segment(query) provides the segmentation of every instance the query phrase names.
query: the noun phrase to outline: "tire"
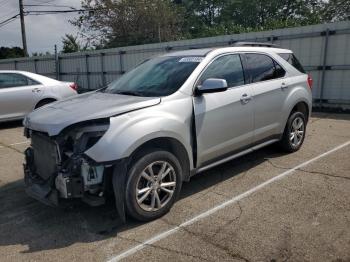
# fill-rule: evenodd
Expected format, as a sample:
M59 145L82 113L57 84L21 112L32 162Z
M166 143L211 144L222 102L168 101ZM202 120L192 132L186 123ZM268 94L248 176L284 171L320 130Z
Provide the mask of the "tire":
M47 100L43 100L39 101L35 107L35 109L37 109L43 106L51 103L57 101L53 99L45 99Z
M305 138L306 128L306 124L305 115L301 112L293 112L289 117L286 126L281 140L279 144L283 150L290 153L298 151L301 147L303 143Z
M167 213L173 205L180 192L182 184L182 169L179 161L174 155L169 152L160 150L153 150L144 155L136 160L136 162L130 169L128 173L126 185L125 200L127 214L133 218L140 221L150 221L160 217ZM158 176L162 171L163 176ZM137 194L137 191L143 192ZM155 175L153 177L151 172Z

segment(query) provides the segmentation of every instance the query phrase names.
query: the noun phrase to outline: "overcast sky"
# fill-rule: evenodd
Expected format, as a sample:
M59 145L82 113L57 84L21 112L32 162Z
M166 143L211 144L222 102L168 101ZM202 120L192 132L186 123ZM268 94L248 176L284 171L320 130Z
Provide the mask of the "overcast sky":
M67 21L77 16L77 13L72 13L70 14L60 14L36 16L25 16L25 22L28 51L30 55L33 52L43 52L50 51L52 54L56 43L61 50L62 45L62 37L67 33L76 34L78 30ZM6 46L10 47L14 46L18 46L22 47L20 20L16 18L16 20L4 26L0 27L0 46ZM0 22L5 20L19 13L18 0L0 0ZM65 5L80 8L80 0L23 0L25 5L39 4L58 5ZM25 7L25 10L66 10L70 8L46 7Z

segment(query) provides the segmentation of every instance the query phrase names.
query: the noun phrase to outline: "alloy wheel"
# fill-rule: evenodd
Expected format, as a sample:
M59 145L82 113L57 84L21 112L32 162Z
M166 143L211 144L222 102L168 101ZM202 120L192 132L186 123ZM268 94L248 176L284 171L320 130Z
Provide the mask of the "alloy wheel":
M169 162L165 161L157 161L150 164L142 171L136 184L136 199L138 204L143 210L148 211L156 211L164 207L172 198L176 188L176 175L175 170Z
M301 117L297 117L293 120L292 124L289 138L291 143L293 147L295 147L299 146L303 139L305 130L304 122L302 118Z

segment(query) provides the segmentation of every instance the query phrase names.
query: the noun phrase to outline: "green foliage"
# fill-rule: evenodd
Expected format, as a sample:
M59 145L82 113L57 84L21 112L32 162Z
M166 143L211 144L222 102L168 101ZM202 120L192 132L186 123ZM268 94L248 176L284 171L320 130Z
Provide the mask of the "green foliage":
M84 13L78 18L70 22L80 28L82 34L88 42L95 46L113 47L120 46L141 44L175 40L181 38L182 34L182 20L180 8L178 8L169 1L163 0L120 0L116 1L108 0L82 0L82 7L85 9L92 9L95 11L88 13Z
M83 47L79 41L77 36L74 36L70 34L66 34L65 37L62 38L63 47L62 49L62 53L70 53L82 51L87 50L87 45L86 45Z
M71 22L80 28L83 38L97 48L103 48L160 42L166 41L240 33L298 26L345 20L350 19L350 0L244 0L112 0L82 0L82 7L94 11L87 13L82 13L80 17Z
M32 55L33 57L44 56L48 56L52 54L48 51L44 52L46 53L40 52L33 52Z
M17 58L22 57L24 56L24 52L22 48L18 47L0 47L0 59Z
M320 14L321 20L326 22L331 21L349 20L350 18L350 1L348 0L329 0L329 1L325 3L324 8L320 10Z

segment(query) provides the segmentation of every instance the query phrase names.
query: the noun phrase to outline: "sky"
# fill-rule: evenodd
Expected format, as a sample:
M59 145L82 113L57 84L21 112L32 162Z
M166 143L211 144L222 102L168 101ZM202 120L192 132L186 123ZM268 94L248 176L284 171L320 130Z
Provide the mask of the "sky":
M77 35L78 29L70 24L68 20L78 16L78 13L69 13L67 14L53 14L38 16L33 15L29 16L25 16L25 24L27 40L28 53L31 54L34 52L47 52L54 53L54 45L57 44L59 51L62 47L62 37L67 33ZM20 24L20 20L19 18L4 26L0 26L0 46L5 46L10 47L17 46L22 47L21 29ZM0 0L0 22L1 22L19 13L19 0ZM80 9L80 0L23 0L24 5L44 4L47 5L65 5ZM70 8L66 7L51 7L24 7L24 10L66 10Z

